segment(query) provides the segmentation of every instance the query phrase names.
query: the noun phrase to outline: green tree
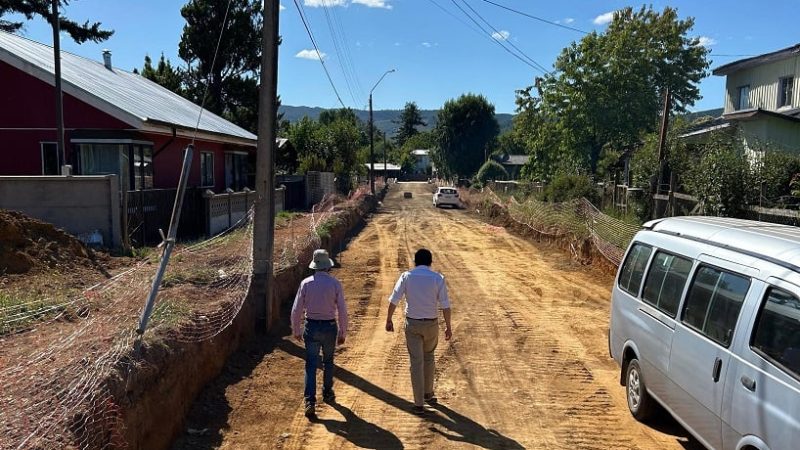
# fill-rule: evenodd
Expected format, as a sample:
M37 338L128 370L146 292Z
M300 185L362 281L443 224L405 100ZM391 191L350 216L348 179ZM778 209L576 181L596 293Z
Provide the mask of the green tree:
M423 126L423 127L428 125L422 118L421 112L415 102L407 102L400 116L396 122L399 126L394 137L394 142L398 147L402 147L408 139L419 133L416 127Z
M499 126L495 116L495 108L482 95L466 94L455 100L448 100L438 114L436 127L434 133L436 144L431 156L435 166L446 176L455 175L470 177L474 176L487 157L491 145L499 134Z
M175 93L183 95L182 82L182 74L180 70L173 67L170 61L162 53L156 68L153 67L151 58L146 54L143 68L140 75L152 81L153 81Z
M24 22L4 19L8 14L20 14L27 20L31 20L38 16L46 20L49 24L54 25L50 0L2 0L0 4L0 30L8 32L16 32L22 28ZM66 18L61 14L64 8L69 5L69 0L59 0L60 11L59 24L61 31L66 32L76 42L80 44L87 41L100 42L104 41L112 35L114 31L101 29L102 24L98 22L91 23L87 20L82 24Z
M741 143L727 134L721 133L713 136L701 146L698 160L688 170L685 177L685 185L688 191L705 204L705 214L729 217L738 217L754 195L751 188L754 184L750 164L744 153Z
M261 0L230 0L230 8L221 41L219 35L229 4L229 0L191 0L181 8L181 15L186 21L179 44L178 54L186 64L184 83L187 98L199 105L203 103L204 92L208 89L205 105L208 110L229 119L253 132L257 130L258 79L260 68L262 26L263 28L262 5ZM219 50L214 64L215 50L219 41Z
M660 13L647 6L636 11L629 7L616 12L613 20L604 33L591 33L563 50L555 62L556 72L544 76L534 85L517 92L518 117L513 123L533 151L532 160L527 170L530 176L548 177L545 172L564 162L596 171L603 147L610 144L613 150L637 144L641 135L656 129L666 88L672 93L674 111L682 112L700 98L698 83L708 73L707 49L701 46L698 39L690 36L694 23L694 18L679 19L676 9L667 7Z

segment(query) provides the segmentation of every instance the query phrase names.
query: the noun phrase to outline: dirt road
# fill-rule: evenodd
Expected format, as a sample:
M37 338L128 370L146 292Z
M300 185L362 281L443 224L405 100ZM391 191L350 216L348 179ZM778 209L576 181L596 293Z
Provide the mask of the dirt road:
M289 338L273 342L257 342L232 359L225 373L203 393L192 409L189 432L177 441L174 448L284 448L288 449L363 448L480 448L503 449L532 448L596 449L697 447L671 419L650 427L639 424L628 413L616 366L608 355L606 336L611 278L571 262L563 253L519 238L480 221L464 210L441 210L432 208L428 184L402 184L394 186L381 209L337 259L341 266L333 272L343 282L353 325L346 344L337 351L336 393L339 405L318 407L318 420L308 421L302 411L303 347ZM408 357L402 332L384 332L386 300L398 275L412 265L413 254L420 246L432 249L435 269L445 274L453 305L454 337L450 343L442 339L437 350L436 391L441 403L423 419L412 415ZM414 199L402 199L402 191L413 191Z

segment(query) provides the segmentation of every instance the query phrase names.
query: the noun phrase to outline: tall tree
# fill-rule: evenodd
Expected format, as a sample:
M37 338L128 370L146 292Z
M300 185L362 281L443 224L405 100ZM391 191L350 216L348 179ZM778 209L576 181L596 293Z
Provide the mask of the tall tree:
M455 100L448 100L438 114L437 119L437 125L434 131L436 139L436 146L432 156L435 166L441 170L445 176L456 175L467 177L472 177L486 160L491 145L499 134L499 126L495 116L495 108L482 95L466 94Z
M695 19L679 19L676 9L667 7L660 13L647 6L635 11L629 7L616 12L613 20L604 33L591 33L563 50L555 62L556 71L537 81L536 85L519 91L517 101L519 116L514 123L521 135L527 135L528 145L534 154L527 171L546 176L553 167L566 165L587 168L594 172L603 146L624 147L638 142L641 135L656 128L665 90L669 89L673 97L674 110L682 112L700 98L698 83L706 74L709 63L706 58L708 52L695 37L689 37Z
M402 147L408 139L418 133L417 127L422 126L428 126L422 118L420 110L415 102L407 102L397 122L399 125L394 140L398 147Z
M7 14L21 14L27 20L31 20L36 17L41 17L52 25L54 24L51 7L51 0L1 0L0 5L0 30L8 32L15 32L23 28L23 22L3 19ZM102 24L98 22L91 23L87 20L82 24L66 18L62 15L59 19L60 30L69 34L71 38L79 44L87 41L100 42L106 40L113 34L112 30L101 29ZM69 5L69 0L59 0L59 6L63 8Z
M180 95L183 93L182 84L182 72L178 69L173 67L170 61L162 53L156 68L153 67L151 58L147 55L145 56L144 65L140 75L159 84L164 87Z
M181 14L186 21L179 44L178 54L187 64L184 80L187 97L197 104L202 104L204 93L209 88L205 104L207 109L253 131L257 128L256 100L258 96L258 77L261 55L261 36L263 23L262 0L191 0L181 10ZM221 41L219 35L227 11L227 17ZM214 63L216 46L219 41L219 49Z

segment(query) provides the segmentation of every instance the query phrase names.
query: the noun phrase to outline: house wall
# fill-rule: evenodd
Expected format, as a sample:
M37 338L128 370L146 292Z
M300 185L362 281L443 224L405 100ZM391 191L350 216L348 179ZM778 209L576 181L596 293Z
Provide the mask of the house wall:
M773 111L777 109L778 99L778 84L779 78L787 76L794 76L793 98L791 104L795 108L800 107L800 54L786 59L765 64L757 67L746 69L727 75L724 113L734 112L738 103L738 87L746 85L750 85L750 108L760 108Z
M770 117L764 116L757 120L745 121L740 121L738 124L740 132L749 149L756 150L768 146L800 155L800 122L795 122L775 117Z
M10 177L0 176L0 208L18 211L33 217L53 224L76 236L99 230L102 234L105 247L118 248L122 246L122 234L118 185L115 175L103 176L60 176Z

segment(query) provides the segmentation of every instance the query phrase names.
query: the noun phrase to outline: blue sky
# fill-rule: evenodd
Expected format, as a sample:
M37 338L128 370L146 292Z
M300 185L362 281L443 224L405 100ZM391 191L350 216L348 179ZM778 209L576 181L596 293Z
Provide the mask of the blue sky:
M297 0L302 2L311 27L345 106L363 108L367 105L368 91L386 70L396 68L396 72L388 75L374 92L374 109L398 109L412 99L423 109L438 109L446 100L467 92L482 93L495 105L498 112L513 113L515 91L531 84L539 72L510 55L477 28L453 3L462 0ZM712 68L740 58L726 55L755 55L787 47L800 41L796 32L799 0L767 0L741 3L724 0L683 0L679 1L652 1L654 8L677 7L681 17L692 16L697 20L692 35L702 37L712 51ZM156 57L162 53L178 64L177 46L184 23L179 10L186 0L73 0L65 11L74 20L97 20L115 31L114 37L103 43L78 45L68 39L62 39L62 48L73 53L100 60L102 48L112 49L114 65L129 70L142 65L145 54ZM280 30L283 40L280 51L279 90L284 104L329 107L337 107L339 103L321 67L292 0L282 0ZM582 34L543 23L509 12L480 0L464 0L498 31L501 38L521 49L532 59L549 69L562 48L581 38ZM498 3L550 20L588 31L604 29L607 13L629 5L638 7L642 4L619 1L562 0L549 2L521 0L492 0ZM701 83L702 98L693 109L697 110L722 107L724 78L711 76ZM52 33L42 20L27 22L23 35L32 39L52 45ZM333 41L329 24L342 39Z

